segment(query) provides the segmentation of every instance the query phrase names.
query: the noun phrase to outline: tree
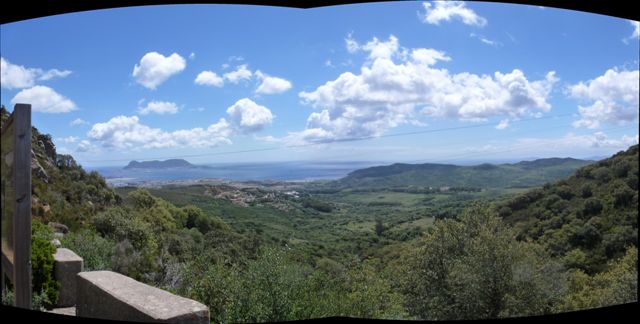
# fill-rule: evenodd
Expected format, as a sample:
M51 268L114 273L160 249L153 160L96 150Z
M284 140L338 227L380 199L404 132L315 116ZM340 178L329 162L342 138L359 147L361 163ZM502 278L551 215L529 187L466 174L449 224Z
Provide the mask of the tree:
M636 247L630 247L626 252L624 256L610 263L608 271L589 276L579 269L570 275L569 290L562 302L558 308L559 311L569 311L594 308L626 303L637 301L638 281L638 251Z
M403 285L410 314L420 318L432 320L492 318L517 315L519 316L549 313L550 309L549 305L560 298L564 281L562 268L559 264L547 261L549 257L541 246L516 241L514 233L507 227L490 207L479 203L474 203L462 213L459 221L451 220L436 221L434 230L423 238L417 251L409 255L406 262L406 278Z

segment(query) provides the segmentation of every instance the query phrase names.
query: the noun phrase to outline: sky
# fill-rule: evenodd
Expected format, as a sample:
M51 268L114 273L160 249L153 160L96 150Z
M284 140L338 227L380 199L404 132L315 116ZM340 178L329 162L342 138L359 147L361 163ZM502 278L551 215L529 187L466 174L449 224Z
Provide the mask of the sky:
M605 157L638 143L640 24L636 21L583 12L518 4L446 1L430 2L409 1L342 5L310 9L246 5L170 5L119 8L72 13L3 24L0 29L1 69L1 102L11 111L15 103L31 103L33 125L52 136L59 153L71 154L86 167L126 165L128 161L184 157L192 163L298 161L452 162L553 157Z

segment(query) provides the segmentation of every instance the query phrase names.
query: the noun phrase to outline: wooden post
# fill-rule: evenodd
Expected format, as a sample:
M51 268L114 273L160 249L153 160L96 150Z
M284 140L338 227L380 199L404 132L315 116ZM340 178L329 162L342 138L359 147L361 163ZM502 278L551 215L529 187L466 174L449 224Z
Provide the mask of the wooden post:
M2 277L6 272L14 287L14 306L31 309L32 290L31 281L31 198L31 105L25 104L16 104L12 114L4 127L12 129L3 129L3 142L7 141L13 145L13 151L9 153L13 155L13 161L3 161L12 172L5 170L10 180L8 185L12 188L6 187L3 181L3 203L12 204L12 210L3 210L3 217L12 218L7 230L9 247L6 252L3 245L2 262ZM12 158L8 155L2 158Z
M14 266L15 305L19 307L31 309L32 294L31 293L31 276L32 272L31 263L31 150L31 105L27 104L16 104L14 107L15 136L14 140L16 197L14 225L15 240L14 245L15 249Z

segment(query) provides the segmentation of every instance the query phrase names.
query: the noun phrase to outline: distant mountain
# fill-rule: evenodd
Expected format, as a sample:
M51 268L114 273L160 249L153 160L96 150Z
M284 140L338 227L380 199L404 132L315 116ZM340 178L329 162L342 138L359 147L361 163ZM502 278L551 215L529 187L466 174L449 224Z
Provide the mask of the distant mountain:
M330 182L328 186L336 188L370 188L415 186L426 187L441 187L446 186L455 187L496 188L521 187L528 187L541 185L547 182L567 177L579 168L595 162L570 158L548 158L531 161L524 161L512 164L483 164L472 166L461 166L449 164L408 164L398 163L386 166L379 166L362 169L351 172L348 176L336 181Z
M145 162L131 161L126 167L125 165L124 169L156 169L179 168L196 168L196 166L183 159L168 159L170 160L160 161L156 160L152 161L143 161Z

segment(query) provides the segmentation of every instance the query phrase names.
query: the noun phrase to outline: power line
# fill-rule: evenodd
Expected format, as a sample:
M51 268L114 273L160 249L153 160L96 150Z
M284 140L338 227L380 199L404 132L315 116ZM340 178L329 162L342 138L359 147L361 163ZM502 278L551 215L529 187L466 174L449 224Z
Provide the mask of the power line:
M325 145L335 143L353 142L384 138L406 136L435 133L491 126L495 126L495 122L462 126L450 127L435 129L387 134L376 136L371 135L367 136L347 138L338 139L326 141L320 141L294 145L286 145L275 147L261 148L241 150L231 151L215 152L196 154L173 156L165 156L145 158L110 159L104 160L86 160L83 162L118 162L134 160L141 160L139 161L163 159L188 158L210 156L215 156L259 152L272 151L291 148L297 148L308 147L318 145ZM511 121L511 123L519 123L572 116L572 113L534 118L521 119Z

